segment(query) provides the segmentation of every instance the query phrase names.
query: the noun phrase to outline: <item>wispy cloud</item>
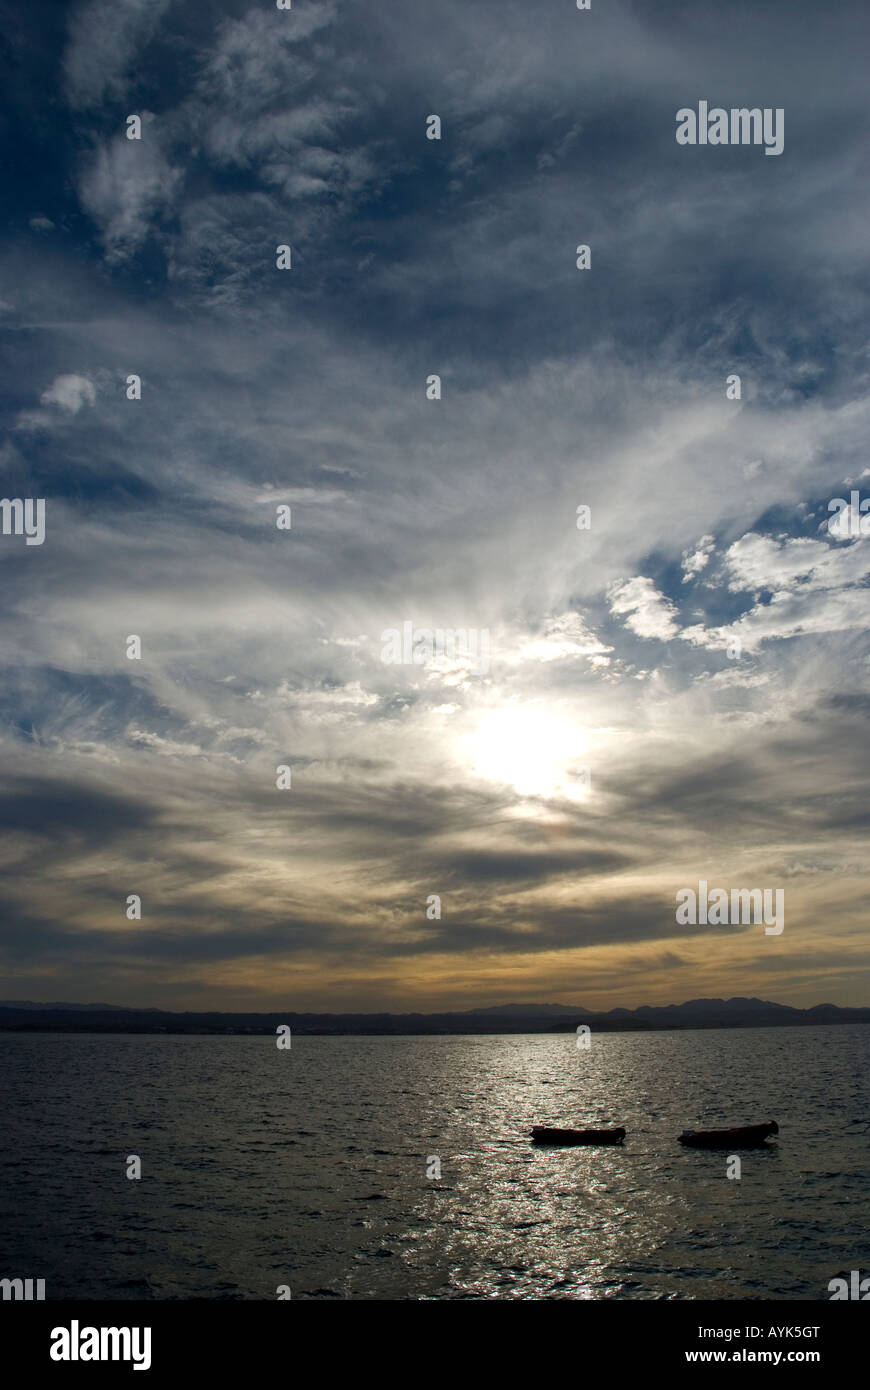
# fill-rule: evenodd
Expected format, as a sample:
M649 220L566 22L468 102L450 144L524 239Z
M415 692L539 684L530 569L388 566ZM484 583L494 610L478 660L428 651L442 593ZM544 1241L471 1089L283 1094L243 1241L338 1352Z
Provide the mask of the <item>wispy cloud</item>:
M46 544L30 548L2 538L0 744L8 780L4 959L20 993L174 1005L380 1007L567 992L592 1006L713 993L765 993L813 1004L820 977L840 1002L864 1002L868 963L863 943L869 551L846 522L830 524L829 499L863 487L868 434L864 14L847 4L837 30L753 12L754 43L705 4L687 28L681 8L612 5L591 24L573 8L409 2L389 11L301 0L289 11L226 0L208 7L95 0L49 18L21 16L26 52L53 53L62 125L32 123L40 156L18 170L0 257L5 395L4 495L47 498ZM672 131L689 71L697 90L788 109L784 158L743 158L757 151L677 148ZM676 926L675 889L717 875L729 882L788 883L788 925L775 956L749 934ZM487 631L492 659L483 673L458 659L386 664L380 635L409 621L417 628ZM125 922L123 900L142 890L145 926ZM425 139L428 114L442 116L442 141ZM592 271L576 270L579 242L592 246ZM125 138L129 113L143 118L142 141ZM440 922L425 917L428 894L443 896ZM292 270L275 266L280 243L293 244ZM292 790L278 790L276 768L292 768ZM731 373L742 376L741 400L725 396Z

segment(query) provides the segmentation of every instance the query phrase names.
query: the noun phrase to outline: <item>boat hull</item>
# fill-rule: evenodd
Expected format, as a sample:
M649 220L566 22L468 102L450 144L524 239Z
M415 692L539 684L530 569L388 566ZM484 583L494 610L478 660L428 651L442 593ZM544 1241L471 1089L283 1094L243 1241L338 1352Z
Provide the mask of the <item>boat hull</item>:
M575 1130L536 1126L530 1131L533 1142L552 1146L609 1145L622 1143L626 1132L624 1128L593 1130Z
M679 1138L679 1142L688 1147L730 1149L762 1146L771 1135L778 1133L778 1125L773 1121L758 1125L728 1129L705 1131L685 1131Z

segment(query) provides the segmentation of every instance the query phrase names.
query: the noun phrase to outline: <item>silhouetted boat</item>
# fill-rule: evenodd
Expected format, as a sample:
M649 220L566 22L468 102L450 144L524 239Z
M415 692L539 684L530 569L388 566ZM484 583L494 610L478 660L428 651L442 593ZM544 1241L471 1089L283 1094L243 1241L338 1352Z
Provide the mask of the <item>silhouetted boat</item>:
M536 1126L530 1131L534 1143L561 1146L618 1144L622 1142L626 1132L624 1128L579 1130Z
M764 1144L768 1137L779 1132L777 1122L770 1121L759 1125L706 1131L686 1130L679 1137L679 1142L687 1146L717 1148L739 1148L756 1147Z

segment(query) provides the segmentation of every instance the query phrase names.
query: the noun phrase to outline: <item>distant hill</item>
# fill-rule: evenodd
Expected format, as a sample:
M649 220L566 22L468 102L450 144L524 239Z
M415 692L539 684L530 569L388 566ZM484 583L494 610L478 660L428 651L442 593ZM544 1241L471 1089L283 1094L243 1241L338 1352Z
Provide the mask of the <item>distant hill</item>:
M130 1012L128 1008L102 1003L88 1003L84 1004L57 1002L43 1003L26 1000L24 1001L0 1001L0 1009L6 1008L22 1010L42 1011L49 1010L84 1011L119 1012ZM152 1012L152 1010L138 1010L138 1012Z
M581 1022L600 1032L609 1032L870 1023L870 1008L843 1008L825 1003L805 1010L751 997L727 999L699 999L663 1006L642 1006L633 1010L617 1008L597 1014L578 1007L555 1004L509 1004L456 1012L428 1014L355 1013L320 1014L286 1011L271 1013L172 1012L155 1009L135 1009L116 1006L8 1001L0 1003L0 1031L198 1034L274 1034L279 1024L289 1025L297 1034L331 1035L571 1033Z
M589 1011L581 1007L558 1004L507 1004L473 1009L466 1012L475 1015L495 1015L501 1017L516 1015L542 1017L548 1014L568 1014L576 1016L588 1015Z

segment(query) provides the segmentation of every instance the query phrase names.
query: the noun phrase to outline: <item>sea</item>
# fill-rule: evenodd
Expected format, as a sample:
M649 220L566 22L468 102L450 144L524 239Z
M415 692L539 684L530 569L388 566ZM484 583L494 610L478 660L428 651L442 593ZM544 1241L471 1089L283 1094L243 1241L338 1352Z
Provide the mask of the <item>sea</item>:
M870 1026L828 1026L593 1035L587 1051L574 1034L368 1037L295 1036L280 1050L274 1037L0 1033L0 1102L3 1118L0 1242L0 1277L45 1278L47 1299L365 1300L634 1299L816 1300L830 1298L828 1283L854 1269L870 1274ZM676 1140L682 1130L768 1121L781 1131L766 1149L738 1153L740 1174L727 1152L684 1149ZM529 1142L534 1124L626 1127L620 1147L548 1149Z

